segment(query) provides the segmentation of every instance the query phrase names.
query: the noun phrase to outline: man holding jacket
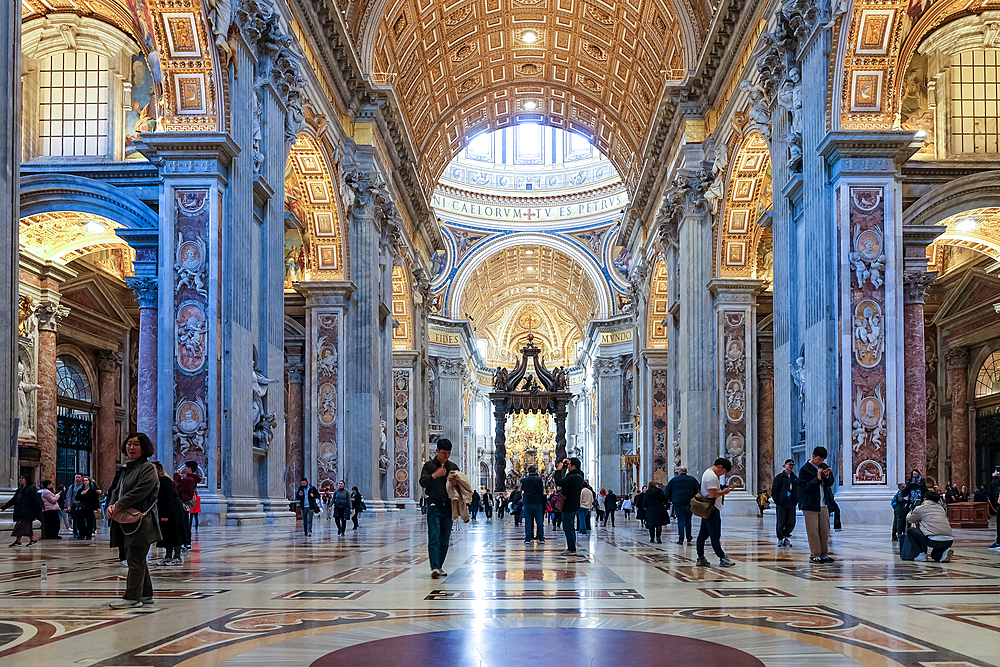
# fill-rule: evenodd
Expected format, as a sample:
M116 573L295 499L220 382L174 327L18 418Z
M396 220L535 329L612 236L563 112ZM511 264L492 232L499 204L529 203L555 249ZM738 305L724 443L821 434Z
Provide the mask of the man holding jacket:
M448 477L450 472L459 470L458 466L449 460L453 446L449 439L442 438L438 440L435 457L423 464L418 483L424 490L428 500L427 522L428 528L428 547L431 575L435 579L448 576L442 567L447 554L453 523L451 501L447 491Z
M788 539L793 531L796 523L796 508L798 501L798 493L797 489L798 479L794 472L794 459L787 459L784 464L782 472L774 478L771 491L771 496L775 503L776 515L776 530L778 542L777 546L791 547L792 545Z
M813 451L812 457L800 470L799 502L804 515L810 550L810 563L830 563L835 561L829 554L830 520L828 502L833 496L832 488L834 483L833 471L825 462L827 451L825 447L817 446Z

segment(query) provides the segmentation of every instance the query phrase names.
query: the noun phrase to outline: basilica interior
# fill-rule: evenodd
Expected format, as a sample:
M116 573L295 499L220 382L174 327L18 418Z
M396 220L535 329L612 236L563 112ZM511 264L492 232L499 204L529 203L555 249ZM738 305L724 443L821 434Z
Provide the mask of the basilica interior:
M106 490L123 460L122 442L130 432L147 433L167 471L197 464L204 549L173 597L212 601L160 633L141 613L102 615L72 605L57 627L115 639L115 648L80 664L332 664L359 642L462 629L478 608L486 627L527 632L550 622L513 613L525 599L576 619L564 627L615 634L643 628L640 652L691 651L690 641L714 642L714 663L783 665L794 651L813 650L816 664L998 665L975 633L996 637L998 587L983 581L928 604L929 573L895 562L886 540L897 486L914 469L930 485L965 487L970 498L1000 464L1000 4L996 0L11 0L0 7L0 423L10 438L8 456L0 457L0 501L12 497L19 477L70 485L80 472ZM594 532L600 542L584 564L552 564L549 556L521 549L512 526L474 524L455 538L468 562L428 594L420 580L420 469L443 437L454 443L451 458L481 491L502 495L517 486L530 465L551 481L558 460L577 456L593 488L628 496L685 468L698 477L718 456L731 460L725 518L739 527L736 559L756 563L751 571L707 580L714 587L679 590L676 608L650 608L647 600L684 584L707 585L684 557L640 544L630 533ZM788 458L800 468L818 445L827 448L844 525L844 564L815 577L754 544L773 543L756 499ZM298 543L292 504L300 479L331 492L341 480L360 489L372 528L368 552ZM0 597L101 597L100 588L121 580L77 572L116 560L61 544L49 557L61 588L35 589L41 555L0 558ZM7 642L0 613L0 655L66 657L52 628L59 601L23 601L35 630ZM965 531L975 546L949 573L956 579L996 579L983 532ZM339 638L327 647L303 639L284 661L264 648L297 633L276 610L308 610L301 635ZM276 598L250 584L300 573ZM144 628L138 639L122 641L113 625ZM771 611L712 616L723 607ZM725 629L734 647L698 624ZM816 586L810 600L796 598L795 587ZM10 529L10 513L0 513L0 527Z

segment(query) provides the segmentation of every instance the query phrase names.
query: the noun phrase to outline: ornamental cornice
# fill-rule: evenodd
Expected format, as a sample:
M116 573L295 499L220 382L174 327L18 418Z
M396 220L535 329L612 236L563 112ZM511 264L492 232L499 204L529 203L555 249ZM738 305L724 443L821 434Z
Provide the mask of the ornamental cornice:
M457 199L474 203L527 208L537 208L561 204L571 204L606 198L611 195L627 193L627 189L620 183L586 190L581 193L570 193L558 195L539 196L527 197L510 195L499 192L487 194L440 184L436 188L435 192Z

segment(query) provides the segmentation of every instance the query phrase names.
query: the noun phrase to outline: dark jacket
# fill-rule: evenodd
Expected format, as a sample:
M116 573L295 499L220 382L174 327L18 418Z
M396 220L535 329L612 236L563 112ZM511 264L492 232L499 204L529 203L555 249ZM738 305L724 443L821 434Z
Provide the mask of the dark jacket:
M159 524L162 538L158 544L159 547L171 548L183 545L183 532L180 522L182 518L183 508L177 495L173 481L168 476L159 476L159 488L157 496L157 511L159 515Z
M910 509L920 504L926 496L927 490L926 482L924 478L920 478L908 481L904 490Z
M797 478L793 472L790 476L784 470L773 479L771 492L771 496L774 501L776 506L780 506L793 509L798 503L798 489Z
M669 524L668 500L663 490L658 487L654 486L647 489L644 496L645 510L645 522L647 527L655 527Z
M129 508L144 512L152 508L139 522L138 527L134 524L127 525L125 529L117 521L112 521L110 547L140 547L158 542L162 539L159 523L159 515L156 507L159 488L159 478L155 467L143 457L127 462L111 502L115 505L116 511L121 511Z
M802 511L820 511L820 490L821 486L825 487L826 496L828 501L834 495L832 490L835 475L832 473L821 480L817 478L818 469L809 461L800 469L799 478L799 503ZM823 464L823 468L828 468L827 464Z
M636 515L639 520L644 520L645 516L645 492L641 492L636 495L634 502L634 506L636 510Z
M604 502L605 502L604 510L609 513L617 511L618 507L618 500L616 495L612 491L608 491Z
M359 514L362 510L363 500L363 496L358 492L351 492L351 505L353 510Z
M690 502L700 490L700 482L694 477L687 474L679 474L669 480L666 486L662 491L668 502L676 505L685 506L690 505Z
M13 517L15 521L25 521L30 522L42 519L43 504L35 486L31 484L27 484L23 487L19 487L15 492L12 498L5 503L0 510L6 510L13 506Z
M94 486L90 486L86 491L81 486L73 500L73 506L77 509L84 512L94 512L100 508L100 499L98 491Z
M545 505L544 485L543 481L538 474L530 474L521 480L520 485L522 492L522 497L524 505L533 506Z
M420 486L424 489L426 494L430 501L436 504L449 504L450 502L447 491L447 483L448 475L444 475L440 477L436 478L432 476L442 465L438 459L435 457L425 463L422 468L419 479ZM449 460L444 464L447 471L450 472L459 470L459 466Z
M580 508L580 496L584 483L584 478L581 471L575 470L566 472L566 469L558 469L555 473L555 484L560 487L565 498L562 511L566 513L577 512Z
M997 511L1000 504L997 497L1000 497L1000 476L992 476L991 479L989 495L993 511Z
M311 485L304 487L300 485L296 490L296 502L299 506L302 512L310 511L319 512L319 493L315 487Z
M481 498L477 490L473 490L470 505L471 509L475 511L479 510L481 503Z

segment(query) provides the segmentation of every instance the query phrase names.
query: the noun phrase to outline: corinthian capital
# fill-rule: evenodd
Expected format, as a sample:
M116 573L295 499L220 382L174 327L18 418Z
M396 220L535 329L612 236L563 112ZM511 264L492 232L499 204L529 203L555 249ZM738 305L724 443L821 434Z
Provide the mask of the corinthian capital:
M970 358L969 347L954 347L948 349L945 353L945 358L948 368L962 368L968 366Z
M936 272L907 272L903 274L904 290L904 303L923 303L929 288L936 280L937 276Z
M158 281L156 278L144 277L127 277L126 282L127 286L133 291L139 303L140 308L156 308L158 304Z
M117 371L121 366L124 360L124 355L116 351L102 350L97 353L97 364L100 371L105 373Z
M65 318L70 312L69 308L46 301L39 303L36 313L38 320L38 330L47 331L55 332L57 328L59 320Z

